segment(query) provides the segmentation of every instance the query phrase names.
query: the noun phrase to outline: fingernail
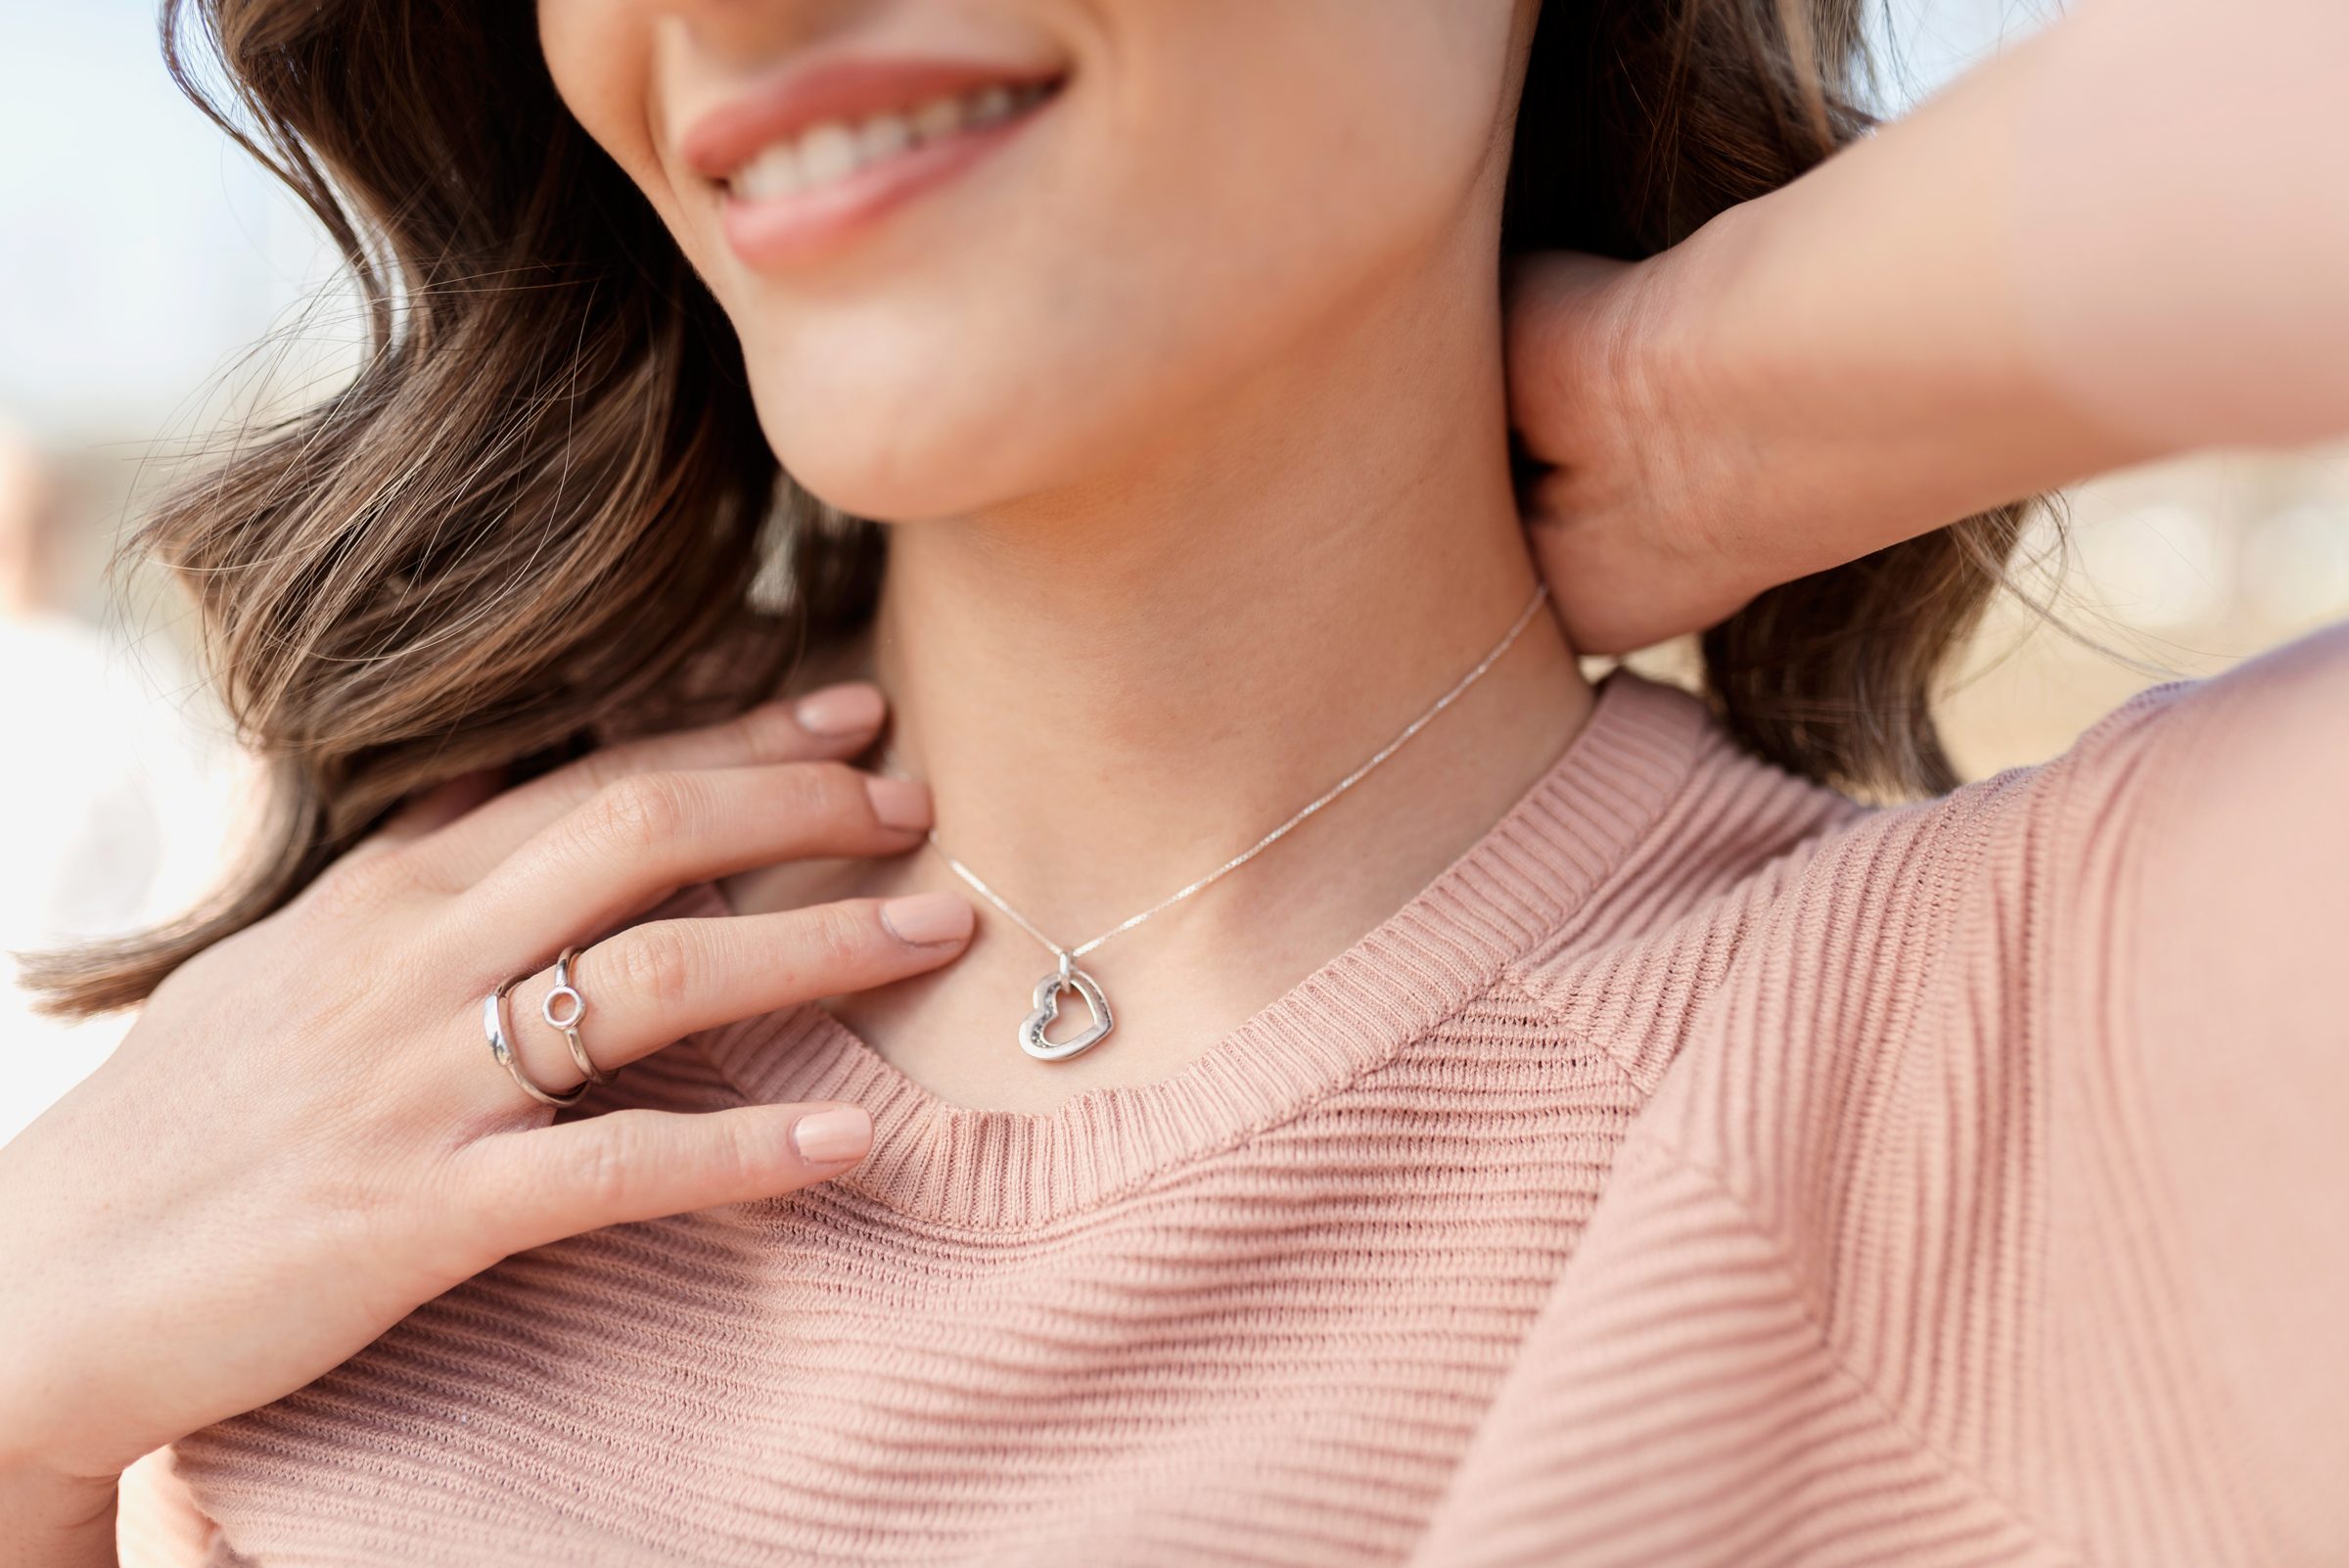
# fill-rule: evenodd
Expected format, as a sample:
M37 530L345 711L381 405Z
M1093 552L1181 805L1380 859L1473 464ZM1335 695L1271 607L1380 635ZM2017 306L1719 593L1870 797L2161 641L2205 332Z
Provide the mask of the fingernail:
M796 1148L804 1159L816 1164L858 1158L869 1150L871 1139L871 1119L862 1107L850 1106L823 1110L799 1119L791 1133Z
M869 774L866 779L866 786L876 817L887 826L907 829L926 828L932 820L932 806L928 787L920 781L882 774Z
M970 901L951 892L930 892L893 899L881 904L880 915L885 926L901 941L921 945L957 941L969 935L974 925L975 911Z
M803 697L794 706L794 717L803 728L816 735L843 736L857 734L877 727L885 714L885 701L879 689L869 682L853 681L827 686Z

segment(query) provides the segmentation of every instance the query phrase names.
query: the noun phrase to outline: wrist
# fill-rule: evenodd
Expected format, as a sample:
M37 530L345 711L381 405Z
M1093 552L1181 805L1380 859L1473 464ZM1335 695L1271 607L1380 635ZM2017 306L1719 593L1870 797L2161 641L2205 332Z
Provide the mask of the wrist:
M2097 423L2066 396L2018 314L2023 247L1975 138L2003 147L1981 118L1999 108L2000 82L1974 82L1836 154L1786 185L1724 212L1662 257L1652 288L1670 304L1653 349L1652 383L1688 401L1709 438L1744 455L1715 504L1771 521L1738 530L1758 575L1752 591L1836 565L1967 516L2161 453ZM1678 424L1681 407L1659 405Z
M1618 654L1720 621L1771 583L1766 556L1775 542L1758 533L1751 505L1767 449L1739 406L1745 375L1728 376L1722 358L1720 274L1734 263L1738 222L1724 217L1666 253L1633 263L1573 253L1535 253L1516 259L1506 283L1511 415L1531 456L1543 466L1520 497L1532 545L1574 647L1583 653Z
M1994 332L1955 343L1956 322L1981 320L1986 310L1938 279L1948 265L1911 259L1896 238L1897 213L1875 220L1881 233L1849 227L1846 171L1833 159L1800 180L1724 212L1648 264L1623 358L1636 368L1624 379L1642 398L1633 414L1681 481L1664 495L1679 519L1664 536L1680 540L1688 557L1668 565L1690 575L1716 615L1724 615L1763 592L2079 476L2067 463L2083 450L2078 434L2038 396Z
M1724 211L1667 251L1625 270L1603 311L1606 370L1616 425L1608 449L1635 455L1625 469L1626 492L1608 502L1608 511L1649 519L1641 530L1657 578L1675 583L1686 630L1727 616L1772 585L1807 571L1797 540L1763 523L1755 498L1783 489L1808 411L1805 356L1790 346L1750 280L1771 215L1767 197Z

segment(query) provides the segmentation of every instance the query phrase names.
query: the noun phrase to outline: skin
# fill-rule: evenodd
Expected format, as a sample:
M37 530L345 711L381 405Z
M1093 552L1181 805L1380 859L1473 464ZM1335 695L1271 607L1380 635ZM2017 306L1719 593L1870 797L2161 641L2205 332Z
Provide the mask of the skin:
M550 0L541 17L547 60L567 102L657 206L742 333L761 420L781 458L824 497L899 526L876 634L834 661L882 677L904 771L923 777L893 828L859 769L881 709L868 687L861 725L819 737L785 705L747 724L622 751L508 793L470 779L411 811L283 911L185 966L157 992L117 1054L0 1154L0 1244L20 1267L0 1321L0 1499L22 1520L0 1561L107 1561L118 1473L147 1451L314 1380L436 1294L519 1249L609 1223L789 1190L846 1168L799 1159L789 1137L806 1107L749 1107L675 1118L632 1109L557 1123L484 1057L481 997L504 975L530 1074L558 1090L578 1081L558 1035L533 1024L552 953L696 878L727 878L737 917L635 924L587 947L578 974L595 1059L618 1069L688 1032L824 996L927 1086L971 1104L1040 1106L1101 1083L1163 1077L1405 901L1514 801L1581 726L1591 697L1554 622L1543 617L1431 732L1269 853L1098 968L1124 1013L1111 1047L1044 1070L1010 1045L1044 953L990 915L973 939L909 945L881 922L882 900L912 896L973 914L936 856L906 854L929 821L1056 927L1104 929L1257 836L1391 737L1498 639L1538 581L1509 489L1497 258L1499 195L1531 11L1511 0L1221 0L1175 11L1151 0L737 6ZM822 41L1053 53L1074 71L1050 124L825 265L753 273L718 243L714 189L681 175L675 140L697 108ZM957 956L951 987L901 984Z
M2341 25L2320 0L2086 9L1912 119L1638 268L1549 257L1515 274L1506 383L1491 223L1522 17L1500 5L1306 0L1279 7L1114 3L744 7L548 0L545 44L564 96L658 207L744 333L762 419L780 456L829 499L899 525L878 635L839 656L889 685L906 768L933 781L940 832L1049 926L1074 935L1122 919L1350 767L1493 639L1532 579L1503 479L1504 384L1534 446L1557 462L1532 538L1576 638L1597 650L1706 623L1761 587L2049 483L2184 445L2349 430L2339 208L2277 194L2326 189L2340 135L2317 116ZM479 1060L478 996L519 936L551 951L619 862L644 887L721 869L740 908L780 910L812 888L951 887L931 855L885 855L841 782L834 818L742 760L729 731L596 766L651 770L690 806L657 851L639 801L597 793L596 771L478 805L486 783L457 785L286 913L173 977L115 1062L0 1156L0 1211L37 1287L11 1296L0 1430L34 1434L0 1471L26 1562L111 1562L113 1472L154 1443L300 1385L454 1279L533 1237L806 1180L774 1141L795 1107L557 1130ZM775 959L926 1086L974 1104L1067 1093L1089 1072L1156 1077L1408 897L1571 738L1589 702L1559 636L1530 637L1446 718L1443 747L1412 746L1327 814L1100 972L1132 1012L1111 1046L1043 1074L979 1068L1042 952L986 925L952 965L883 943L864 903L817 904L840 970L787 910L714 922L678 965L616 963L594 1001L651 1031L781 1005ZM2330 808L2349 770L2337 679L2310 678L2241 715L2235 753L2182 781L2242 831L2197 850L2261 865L2265 904L2176 910L2173 1004L2226 1040L2225 997L2280 985L2306 1016L2260 1047L2280 1091L2262 1156L2198 1169L2190 1228L2244 1343L2281 1342L2291 1382L2234 1368L2280 1412L2349 1404L2343 1361L2290 1284L2294 1262L2341 1243L2294 1194L2340 1190L2336 1107L2288 1103L2293 1055L2338 1039L2320 986L2349 856ZM1013 169L942 193L852 265L752 276L717 246L712 198L678 173L669 112L839 26L1063 51L1091 96ZM2232 111L2136 117L2191 133L2195 186L2152 134L2101 135L2112 95L2206 105L2234 81ZM297 1023L258 1035L250 999L365 964L401 985L283 1002ZM2148 1062L2151 1117L2174 1131L2212 1085L2197 1062ZM547 1197L548 1210L497 1231L455 1170ZM251 1300L308 1300L307 1279L335 1306L317 1321L252 1327ZM819 876L769 836L838 831ZM595 1038L602 1060L660 1047L616 1026ZM628 999L629 973L669 976L657 1007ZM308 1048L345 1036L401 1043L362 1054ZM568 1083L559 1040L532 1072Z
M506 1255L594 1226L795 1189L854 1163L802 1158L794 1130L821 1105L751 1106L690 1116L632 1109L562 1123L483 1058L480 1003L506 955L621 920L679 882L762 856L890 853L913 840L928 804L919 785L878 797L841 758L869 742L880 706L863 703L869 722L819 735L779 704L729 724L613 749L493 798L494 779L471 774L422 800L336 864L289 906L174 971L100 1069L0 1151L0 1238L13 1271L0 1318L0 1511L25 1527L5 1533L0 1561L112 1562L113 1481L142 1451L293 1390L339 1363L410 1311ZM597 1062L616 1070L695 1028L943 962L963 943L899 941L871 899L743 918L641 923L596 945L578 961ZM525 1025L517 1038L529 1075L559 1094L581 1081L558 1035ZM372 985L287 986L287 977L363 975Z
M2095 0L1892 127L1641 266L1540 257L1516 278L1511 368L1518 416L1556 469L1541 497L1533 536L1580 646L1622 649L1714 620L1766 586L1850 559L1975 510L2129 463L2208 446L2295 446L2349 435L2349 132L2337 113L2349 13L2331 0ZM2334 1092L2345 1039L2338 982L2349 897L2349 624L2335 623L2213 679L2194 694L2213 743L2153 768L2173 829L2132 890L2141 918L2130 1003L2164 1024L2113 1070L2142 1099L2145 1141L2172 1179L2177 1277L2212 1331L2190 1351L2231 1397L2232 1440L2277 1500L2278 1562L2337 1561L2349 1349L2329 1283L2349 1273L2344 1107ZM2212 1126L2257 1129L2251 1144L2212 1135Z
M1576 256L1536 256L1513 272L1509 360L1513 408L1536 452L1556 465L1535 500L1533 536L1578 648L1614 653L1711 623L1760 591L1992 506L2144 460L2215 445L2296 445L2349 432L2349 205L2338 194L2348 140L2334 107L2349 44L2349 13L2326 0L2085 0L2060 22L1784 189L1730 210L1676 249L1637 266Z
M1073 945L1111 928L1253 842L1381 746L1494 644L1537 583L1509 482L1497 264L1499 201L1533 11L1513 0L1006 0L833 7L546 0L539 26L554 82L577 119L641 187L741 333L760 422L786 468L829 502L894 526L874 634L838 653L827 673L875 675L890 694L897 768L933 784L941 841L1041 927ZM1507 807L1582 724L1591 697L1555 623L1543 617L1440 722L1258 861L1085 959L1119 1009L1114 1038L1045 1073L1008 1043L1052 954L992 909L951 972L829 1002L874 1050L951 1102L1044 1112L1084 1089L1168 1077L1402 904ZM751 266L723 241L720 189L679 155L697 118L780 63L830 51L937 52L1069 71L1061 96L1009 147L836 253L791 266ZM737 908L963 884L928 853L882 863L784 868L734 879Z

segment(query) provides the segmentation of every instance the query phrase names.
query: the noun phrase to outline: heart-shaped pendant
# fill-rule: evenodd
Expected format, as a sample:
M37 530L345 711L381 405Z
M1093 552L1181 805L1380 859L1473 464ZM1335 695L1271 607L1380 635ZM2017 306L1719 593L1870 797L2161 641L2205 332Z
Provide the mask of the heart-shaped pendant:
M1023 1021L1019 1030L1020 1047L1028 1054L1040 1060L1059 1060L1077 1055L1100 1041L1110 1033L1114 1023L1106 997L1098 985L1085 971L1064 963L1064 967L1047 974L1036 985L1034 995L1035 1008ZM1058 1015L1062 991L1073 990L1085 1001L1093 1021L1082 1032L1059 1043L1046 1039L1044 1032Z

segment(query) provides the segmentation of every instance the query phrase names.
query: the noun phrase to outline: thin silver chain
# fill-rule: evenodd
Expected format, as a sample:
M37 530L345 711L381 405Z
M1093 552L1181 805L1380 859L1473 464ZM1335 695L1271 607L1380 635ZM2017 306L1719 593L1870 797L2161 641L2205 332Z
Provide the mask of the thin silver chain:
M1545 582L1538 587L1501 639L1460 679L1385 745L1338 782L1242 853L1145 910L1076 947L1063 948L1011 905L943 846L934 827L926 838L959 877L1057 956L1065 973L1073 961L1242 866L1355 785L1393 755L1469 688L1504 655L1531 621L1549 591Z

